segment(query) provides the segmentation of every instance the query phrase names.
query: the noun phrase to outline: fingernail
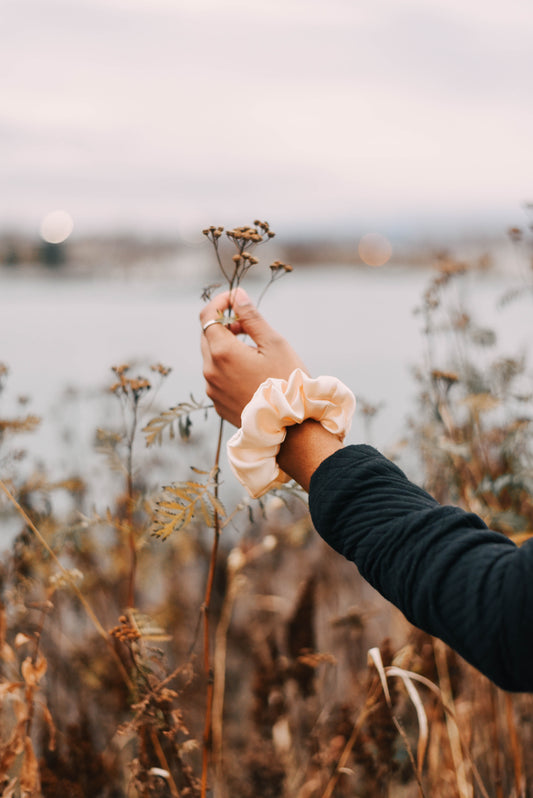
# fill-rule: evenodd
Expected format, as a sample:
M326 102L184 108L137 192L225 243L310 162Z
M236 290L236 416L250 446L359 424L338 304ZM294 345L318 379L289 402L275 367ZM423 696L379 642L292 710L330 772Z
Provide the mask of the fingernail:
M248 306L252 304L250 298L244 289L240 288L236 291L235 300L234 304L240 306L238 307L243 307Z

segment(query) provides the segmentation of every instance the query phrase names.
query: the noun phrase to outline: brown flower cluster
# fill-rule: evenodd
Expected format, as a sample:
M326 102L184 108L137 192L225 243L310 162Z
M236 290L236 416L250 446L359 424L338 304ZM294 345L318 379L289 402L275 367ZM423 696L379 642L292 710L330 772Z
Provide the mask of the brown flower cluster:
M248 252L244 251L242 254L238 254L234 255L232 259L237 269L238 268L248 268L253 265L255 265L259 262L257 258L253 256Z
M162 377L166 377L172 371L171 367L167 367L161 364L162 363L158 363L150 366L150 369L155 372L160 374Z
M279 260L275 260L270 266L271 271L274 273L288 273L293 271L293 266L286 264Z
M521 228L515 227L511 227L508 231L509 238L514 242L520 242L523 237L523 232Z
M220 238L224 229L222 226L216 227L212 225L212 226L202 230L202 234L214 241Z
M269 239L274 237L275 233L269 229L269 223L256 220L253 227L247 226L237 227L231 230L226 231L226 235L236 243L244 242L261 243L265 238Z
M136 404L144 392L148 391L151 387L150 381L142 377L132 378L127 377L126 374L129 370L129 365L123 363L123 365L111 367L118 379L110 388L111 392L117 395L121 394L127 397L132 397Z
M431 372L431 376L434 381L441 381L450 385L455 383L459 381L459 376L454 372L445 371L438 369L433 369Z
M253 243L259 243L266 239L274 238L275 234L270 228L269 223L265 221L255 220L252 226L240 226L226 231L226 236L239 246L248 242ZM219 239L224 231L224 227L212 225L202 231L203 235L215 242Z
M139 639L141 636L140 632L134 627L125 615L119 616L119 625L116 626L109 630L109 635L121 642L131 642Z

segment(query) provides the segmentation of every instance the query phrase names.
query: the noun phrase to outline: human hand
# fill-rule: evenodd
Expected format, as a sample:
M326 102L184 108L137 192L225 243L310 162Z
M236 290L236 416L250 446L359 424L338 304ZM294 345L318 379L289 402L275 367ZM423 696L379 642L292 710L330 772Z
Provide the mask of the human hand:
M216 296L201 310L200 317L202 327L209 321L217 318L230 307L238 319L230 325L212 324L202 333L201 344L203 360L203 373L207 384L206 391L219 415L237 427L241 424L242 411L261 383L270 377L287 379L296 368L300 368L307 374L307 369L287 341L265 321L242 288L231 292L227 291ZM253 340L255 347L245 343L236 336L243 332Z

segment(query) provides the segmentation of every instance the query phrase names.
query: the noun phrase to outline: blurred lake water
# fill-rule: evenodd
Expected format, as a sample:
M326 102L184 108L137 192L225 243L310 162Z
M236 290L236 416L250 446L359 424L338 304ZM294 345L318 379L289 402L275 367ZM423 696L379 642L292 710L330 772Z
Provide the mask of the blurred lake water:
M200 400L204 395L199 342L200 338L199 314L203 284L196 281L190 270L184 275L117 274L104 277L63 277L58 273L20 273L4 270L0 274L0 360L10 368L7 389L1 397L3 415L30 411L44 418L40 433L25 436L24 444L47 464L83 469L85 446L90 444L96 424L106 425L101 397L114 379L109 367L126 362L143 365L160 362L173 368L156 399L161 410L189 398L190 393ZM334 374L367 402L384 404L372 425L370 443L385 451L406 435L408 416L416 413L415 399L417 388L411 369L422 363L424 348L421 317L413 313L432 274L429 270L396 265L378 268L315 266L296 270L268 290L260 310L290 341L313 374ZM501 352L514 356L525 350L533 332L529 304L516 303L497 310L497 300L509 284L502 272L469 274L460 280L460 292L480 324L497 328ZM356 414L348 442L364 441L366 433L362 417ZM252 278L244 285L255 300L264 284ZM16 402L19 396L30 397L23 412ZM64 396L78 397L69 407ZM61 441L56 439L59 426L63 429Z

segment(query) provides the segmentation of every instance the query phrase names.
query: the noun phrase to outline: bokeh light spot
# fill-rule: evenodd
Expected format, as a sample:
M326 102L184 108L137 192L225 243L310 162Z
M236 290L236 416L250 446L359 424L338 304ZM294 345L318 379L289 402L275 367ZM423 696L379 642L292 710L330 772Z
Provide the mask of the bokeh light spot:
M42 239L48 243L55 244L61 243L67 239L73 230L74 224L73 220L70 214L63 210L55 210L45 215L41 221L40 232Z
M374 233L368 233L360 239L358 247L358 252L361 259L366 265L377 267L385 265L389 260L392 254L392 246L389 240L385 236Z

